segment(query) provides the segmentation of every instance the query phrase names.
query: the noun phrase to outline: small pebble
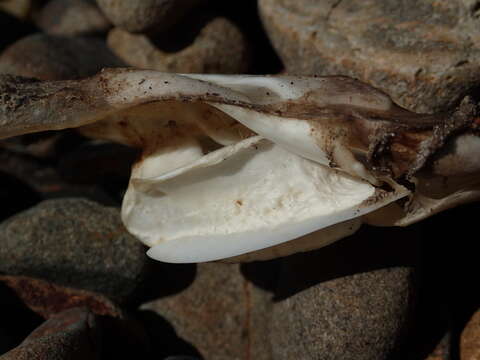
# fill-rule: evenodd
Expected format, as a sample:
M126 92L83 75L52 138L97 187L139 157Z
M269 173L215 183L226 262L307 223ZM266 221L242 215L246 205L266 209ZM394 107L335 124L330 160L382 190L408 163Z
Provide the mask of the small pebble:
M100 10L94 1L84 0L51 0L43 7L36 19L37 26L46 33L51 35L68 36L80 36L102 34L106 32L112 26Z
M84 308L74 308L65 311L54 316L37 328L17 347L0 357L1 360L21 360L44 359L66 360L83 359L100 359L101 350L99 345L101 340L96 317Z
M53 36L42 34L35 34L26 37L7 47L0 56L0 73L10 74L46 80L64 80L88 77L97 73L104 67L116 67L125 65L108 49L103 40L92 38L83 38L77 37L73 38Z
M350 360L386 360L395 355L398 347L406 341L409 327L413 319L416 289L415 272L417 238L413 229L377 228L366 227L350 237L317 251L293 255L284 259L279 277L279 284L270 324L271 346L276 360L297 358L331 360L335 359Z
M166 72L193 73L243 73L247 71L249 66L249 49L246 39L237 27L231 22L224 18L215 18L204 25L197 35L192 36L188 41L193 41L178 50L178 44L186 42L178 38L185 37L185 31L168 33L167 40L155 41L144 35L138 35L132 34L119 28L112 30L109 34L107 42L109 46L116 55L128 64L138 68L151 69ZM174 44L175 49L167 49Z
M472 316L466 325L461 334L460 345L460 360L480 360L480 311L477 310Z
M146 247L127 232L122 223L118 209L105 207L88 200L76 198L68 199L45 200L33 208L9 218L0 225L0 272L9 275L19 275L42 279L61 286L85 290L102 294L119 303L126 303L137 295L136 291L144 287L143 283L152 263L145 254Z
M117 26L129 32L138 32L142 33L155 31L157 32L165 30L176 23L181 17L195 6L201 0L144 0L140 1L122 0L96 0L99 6L110 21Z

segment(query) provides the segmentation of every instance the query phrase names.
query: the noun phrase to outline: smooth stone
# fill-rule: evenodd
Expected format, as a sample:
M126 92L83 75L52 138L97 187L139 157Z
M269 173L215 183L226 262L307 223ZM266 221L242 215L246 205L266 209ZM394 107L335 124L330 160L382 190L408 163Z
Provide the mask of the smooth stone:
M34 1L30 0L2 0L0 3L0 11L3 11L17 18L22 20L26 20L31 13L32 9L34 6Z
M480 360L480 311L477 310L472 316L466 325L461 334L460 343L460 360Z
M308 75L345 75L359 79L383 90L402 106L420 112L433 112L443 110L457 104L466 93L478 87L480 80L480 29L478 21L478 1L455 0L439 2L428 0L385 0L381 1L331 0L322 1L306 0L259 0L259 10L267 32L284 63L288 73Z
M96 0L99 6L110 21L117 26L129 32L141 32L162 31L173 25L185 14L201 1L199 0L144 0L140 1L122 0Z
M127 232L122 223L118 209L107 207L85 199L76 198L45 200L35 207L11 217L0 224L0 272L9 275L18 275L42 279L58 285L102 294L121 304L132 301L142 294L138 290L147 286L145 281L153 263L145 254L146 247Z
M111 25L94 1L84 0L51 0L42 8L36 19L37 26L44 32L51 35L68 36L81 36L99 34L107 32Z
M416 293L415 268L417 261L417 238L414 229L382 228L365 227L350 237L317 251L293 255L283 260L271 320L271 345L275 359L291 359L295 358L331 360L335 359L350 360L376 360L397 359L401 348L406 342L413 317Z
M227 359L231 360L242 359L272 359L271 352L268 342L268 319L270 315L271 301L271 293L267 292L256 286L242 275L241 268L238 264L233 265L216 263L197 264L195 281L184 290L142 305L141 309L153 311L168 321L173 327L176 334L196 348L203 358L211 360Z
M438 343L432 351L425 359L426 360L450 360L451 358L451 352L450 350L452 345L451 342L451 334L447 333Z
M94 38L68 37L61 37L42 34L34 34L24 38L7 47L0 56L0 73L36 78L42 80L64 80L88 77L95 74L105 67L125 66L108 48L103 40Z
M158 39L154 41L145 35L132 34L119 28L114 29L109 33L107 42L109 46L116 55L128 64L137 68L150 69L166 72L189 73L243 73L247 71L249 66L249 48L245 38L235 24L224 18L218 17L205 23L197 34L185 39L186 34L185 30L176 32L172 31L167 34L165 39ZM178 44L186 43L184 47L178 48ZM177 47L172 50L172 46Z
M100 333L98 330L97 320L94 315L84 308L74 308L65 311L54 316L34 330L20 345L0 357L1 360L20 360L43 359L61 360L100 359Z

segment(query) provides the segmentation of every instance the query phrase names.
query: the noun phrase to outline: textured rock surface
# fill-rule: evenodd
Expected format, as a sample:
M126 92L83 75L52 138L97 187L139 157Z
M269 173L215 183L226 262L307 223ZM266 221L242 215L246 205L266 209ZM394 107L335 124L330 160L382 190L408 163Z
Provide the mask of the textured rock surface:
M168 50L169 46L175 44L176 38L185 37L185 32L170 32L164 44L160 41L154 42L146 36L132 34L119 28L112 30L108 37L108 44L114 53L125 62L137 68L152 69L167 72L196 73L242 73L247 71L249 62L248 46L246 40L238 28L226 18L215 18L209 22L196 34L192 36L192 41L183 48L174 51Z
M71 360L90 359L94 360L100 358L100 335L97 328L97 323L95 318L88 310L81 308L74 308L56 315L34 330L19 346L0 357L1 360L24 360L38 359Z
M145 0L141 1L121 0L97 0L98 4L112 23L130 32L145 32L155 30L164 30L175 23L196 4L201 0Z
M37 26L45 32L52 35L67 36L76 36L97 34L105 32L112 26L97 6L94 1L84 0L52 0L43 7L36 20Z
M270 350L268 344L268 331L267 327L270 307L270 295L252 284L241 275L239 266L215 263L197 264L197 271L195 280L188 288L179 293L142 305L143 309L154 311L167 320L172 325L179 336L196 347L203 357L210 360L221 359L271 359Z
M124 303L132 297L134 292L140 288L151 264L145 253L145 247L124 229L117 209L104 207L96 203L82 199L60 199L45 201L34 207L10 218L0 224L0 272L10 275L20 275L44 279L59 285L96 292L107 296L114 300Z
M302 74L341 74L357 78L386 91L400 104L412 110L428 112L444 109L459 101L465 93L478 85L480 81L480 21L476 15L478 1L455 0L443 2L431 0L390 0L380 1L330 0L324 1L302 0L260 0L259 5L262 18L270 38L284 62L289 73Z
M123 66L122 62L111 52L102 40L93 38L76 38L58 37L41 34L35 34L22 39L5 49L0 56L0 73L4 73L37 78L43 80L56 80L80 78L86 77L97 73L104 67L112 67Z
M290 359L295 358L310 359L375 360L386 359L397 351L405 341L412 314L415 294L414 272L416 239L412 230L365 228L355 235L318 251L294 255L283 260L279 280L279 286L272 316L271 331L271 344L275 359Z
M466 325L461 335L460 346L460 360L480 360L480 311L476 311Z

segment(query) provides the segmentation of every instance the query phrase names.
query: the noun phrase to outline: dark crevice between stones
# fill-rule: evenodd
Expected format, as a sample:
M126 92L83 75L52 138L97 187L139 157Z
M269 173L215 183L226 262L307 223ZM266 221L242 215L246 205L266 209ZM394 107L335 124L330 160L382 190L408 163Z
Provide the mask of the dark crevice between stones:
M0 283L0 317L1 321L0 328L0 355L3 354L17 346L37 327L43 322L43 318L38 315L29 309L22 302L11 289L1 282Z
M163 317L152 311L142 310L134 314L137 319L142 323L147 333L148 338L151 345L152 354L155 354L155 358L162 359L172 356L190 356L199 359L204 359L198 350L190 343L177 335L172 325L166 320Z

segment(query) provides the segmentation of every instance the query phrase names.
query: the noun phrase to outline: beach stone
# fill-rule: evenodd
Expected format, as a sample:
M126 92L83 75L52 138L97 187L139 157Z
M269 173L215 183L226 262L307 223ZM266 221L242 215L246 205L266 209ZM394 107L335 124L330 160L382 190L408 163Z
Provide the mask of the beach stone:
M35 3L31 0L2 0L0 3L0 11L3 11L17 18L22 20L26 20L30 14Z
M108 48L103 40L94 38L68 37L61 37L42 34L33 34L18 41L6 48L0 56L0 73L31 77L43 80L64 80L88 77L97 73L104 67L116 67L124 65Z
M480 360L480 311L477 310L472 316L466 325L461 334L460 343L460 360Z
M347 75L366 82L386 92L399 104L411 110L422 112L431 112L443 110L459 102L465 94L478 86L480 81L480 20L478 16L478 1L456 0L441 2L430 0L388 0L382 1L328 0L324 1L304 0L259 0L259 10L269 36L285 65L288 73L308 75Z
M146 248L136 239L127 232L122 223L118 209L106 207L85 199L76 198L47 200L28 210L11 217L0 224L0 272L9 275L33 277L51 282L57 285L99 293L121 304L127 303L141 294L135 292L145 286L144 282L154 261L148 259L145 253Z
M399 350L406 341L408 332L413 318L416 292L415 269L417 261L417 239L412 229L382 228L365 227L354 235L317 251L293 255L283 260L279 278L279 287L276 293L271 320L271 345L275 359L290 359L294 358L309 359L376 360L397 359Z
M241 268L238 264L233 265L216 263L197 264L196 277L192 284L183 291L143 304L141 309L153 311L170 323L178 336L194 346L199 352L202 358L211 360L220 359L272 359L268 341L268 319L270 315L271 301L271 293L256 286L242 275Z
M110 21L117 26L129 32L142 32L161 31L176 23L181 17L195 6L201 0L145 0L141 1L121 0L96 0L99 6Z
M65 311L54 316L37 328L17 347L0 357L1 360L20 360L43 359L61 360L100 359L100 333L97 327L96 317L84 308L74 308Z
M184 43L183 39L177 42L177 37L185 37L185 31L172 31L167 34L166 38L154 41L145 35L132 34L119 28L114 29L109 33L107 42L114 53L126 63L137 68L150 69L166 72L197 73L242 73L247 71L249 64L249 49L247 41L235 24L224 18L218 17L206 23L197 35L191 36L191 43L180 49L170 50L171 45L177 43Z
M94 1L86 0L51 0L41 10L36 19L36 24L44 32L51 35L68 36L79 36L101 34L106 32L112 26L100 10Z

